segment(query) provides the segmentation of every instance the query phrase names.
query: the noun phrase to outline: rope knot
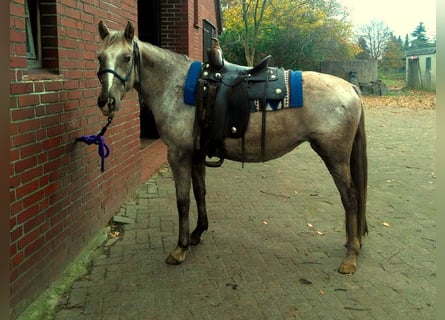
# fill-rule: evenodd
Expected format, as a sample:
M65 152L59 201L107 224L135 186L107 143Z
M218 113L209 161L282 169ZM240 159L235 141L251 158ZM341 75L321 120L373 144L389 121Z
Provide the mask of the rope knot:
M109 148L105 143L104 138L103 136L106 131L112 120L112 117L108 117L107 124L102 128L101 132L97 135L82 136L78 138L76 138L76 142L83 142L87 144L88 145L94 144L98 146L98 153L101 159L101 172L104 172L104 160L108 157L110 153L110 149Z

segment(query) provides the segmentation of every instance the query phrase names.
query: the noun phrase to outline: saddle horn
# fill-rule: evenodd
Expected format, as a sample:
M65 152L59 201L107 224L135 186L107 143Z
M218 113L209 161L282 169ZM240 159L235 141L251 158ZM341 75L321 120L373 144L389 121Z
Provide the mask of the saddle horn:
M214 40L214 44L213 48L209 49L208 48L207 54L208 58L208 62L210 66L213 70L220 70L224 65L224 60L222 51L219 45L219 42L217 38L213 37L212 38L213 42Z

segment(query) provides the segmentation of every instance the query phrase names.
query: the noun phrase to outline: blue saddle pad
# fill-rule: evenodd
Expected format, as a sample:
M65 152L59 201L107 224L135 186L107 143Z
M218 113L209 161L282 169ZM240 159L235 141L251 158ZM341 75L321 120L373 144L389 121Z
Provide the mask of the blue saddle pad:
M202 63L198 61L194 61L189 68L184 87L184 103L186 104L195 106L196 105L196 101L195 94L197 82L202 69Z
M194 61L190 66L187 75L184 86L184 103L189 105L196 106L196 87L198 79L202 70L202 63L199 61ZM303 99L302 76L302 71L289 71L288 95L289 101L289 106L284 106L287 107L294 108L303 106Z
M302 77L302 72L300 71L289 71L289 107L293 108L294 107L302 107L303 105L303 98Z

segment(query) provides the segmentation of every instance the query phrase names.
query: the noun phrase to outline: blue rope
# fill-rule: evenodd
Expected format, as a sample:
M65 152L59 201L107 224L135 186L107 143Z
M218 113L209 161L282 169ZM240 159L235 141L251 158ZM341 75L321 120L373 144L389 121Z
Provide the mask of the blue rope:
M105 143L103 136L106 131L108 126L111 124L112 118L110 117L109 116L107 124L103 127L101 131L98 135L82 136L78 138L76 138L76 142L83 142L87 144L88 145L94 144L98 145L98 153L101 158L101 172L104 172L104 160L108 157L110 153L110 149L109 148Z

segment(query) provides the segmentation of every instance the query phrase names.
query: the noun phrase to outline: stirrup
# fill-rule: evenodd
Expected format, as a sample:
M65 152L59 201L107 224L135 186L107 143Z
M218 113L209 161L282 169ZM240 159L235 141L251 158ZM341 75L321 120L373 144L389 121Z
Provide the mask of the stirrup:
M218 157L218 160L214 161L211 161L205 160L205 164L207 167L211 167L215 168L217 167L221 167L221 165L222 165L224 161L224 157Z

